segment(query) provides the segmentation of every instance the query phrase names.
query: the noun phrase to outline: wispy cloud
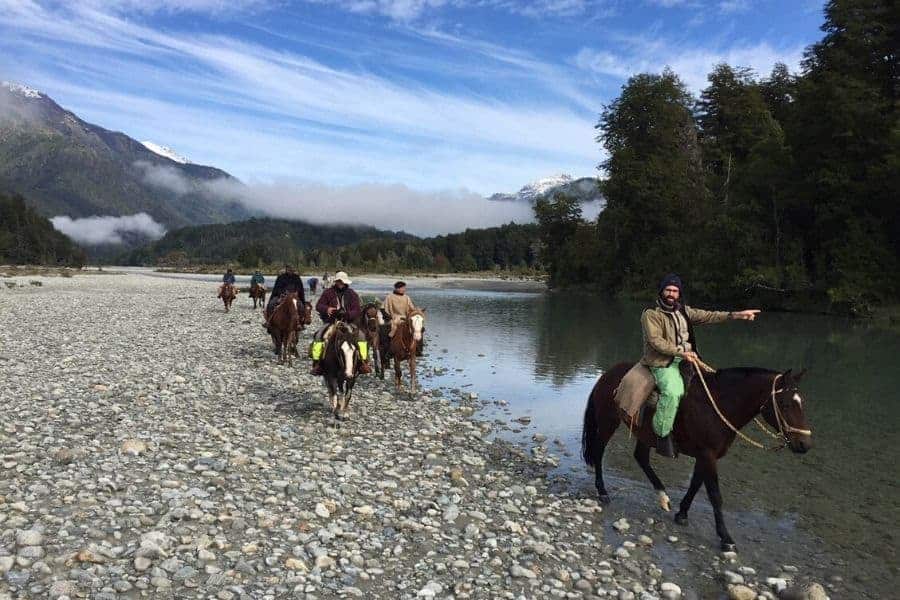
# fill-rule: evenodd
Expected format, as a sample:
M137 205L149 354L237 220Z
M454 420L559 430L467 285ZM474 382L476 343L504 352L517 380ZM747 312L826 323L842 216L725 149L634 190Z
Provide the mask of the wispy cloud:
M606 76L627 77L640 72L658 72L669 66L686 84L695 93L706 87L708 75L716 64L723 63L750 68L765 76L777 62L783 62L793 69L797 69L803 54L803 45L796 45L778 48L766 42L737 44L719 49L706 47L685 47L659 38L643 40L639 38L630 38L630 53L621 55L602 50L583 48L572 58L573 63L587 71Z
M319 128L325 139L350 136L364 140L376 134L381 145L435 146L478 155L488 146L494 154L529 155L529 160L557 166L551 172L581 164L582 173L595 162L596 147L592 139L591 117L561 105L525 104L451 93L421 85L402 85L370 73L338 69L303 55L275 50L225 36L176 34L158 31L93 8L73 7L63 18L32 2L20 6L4 17L25 40L37 38L49 46L43 53L56 53L58 64L79 73L79 78L92 83L82 94L87 97L97 93L96 82L113 81L125 72L142 81L154 81L165 76L167 90L193 102L207 98L214 103L211 110L252 111L257 118L280 121L282 127ZM83 56L66 57L72 44L103 54L105 60L85 61ZM186 151L167 138L158 141ZM248 147L236 139L231 146ZM175 99L169 105L176 108L180 103ZM148 88L148 97L158 92Z
M116 217L112 216L97 216L73 219L68 216L57 216L50 219L53 227L78 243L91 246L106 244L123 244L123 235L130 234L137 234L153 239L160 239L165 233L165 228L146 213Z
M533 18L562 18L582 15L593 9L606 6L608 2L604 0L305 0L309 3L327 5L355 13L377 15L408 23L440 9L453 8L457 9L474 8L498 10Z

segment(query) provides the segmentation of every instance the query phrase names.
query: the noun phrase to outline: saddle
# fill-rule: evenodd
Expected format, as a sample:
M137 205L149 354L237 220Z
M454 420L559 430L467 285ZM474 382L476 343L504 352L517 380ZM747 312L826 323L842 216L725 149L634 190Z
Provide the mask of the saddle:
M656 386L656 382L649 368L638 362L625 374L615 392L614 399L618 407L620 416L633 429L641 426L649 409L655 409L659 399L659 391ZM682 361L679 366L679 370L684 382L685 390L688 390L696 372L692 365L686 361Z

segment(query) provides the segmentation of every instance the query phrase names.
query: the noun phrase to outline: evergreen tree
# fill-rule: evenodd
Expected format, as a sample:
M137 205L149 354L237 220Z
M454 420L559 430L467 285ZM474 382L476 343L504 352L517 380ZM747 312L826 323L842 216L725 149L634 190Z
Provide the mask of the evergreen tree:
M701 157L692 110L693 100L678 76L667 70L660 75L642 74L630 78L619 97L604 109L598 127L598 140L608 152L608 158L600 167L609 175L603 187L607 205L598 220L598 231L603 247L601 284L610 289L639 289L654 281L665 271L676 270L688 276L696 269L691 257L694 238L710 197L703 182Z
M900 12L892 0L831 0L825 7L824 39L808 49L803 65L804 72L798 84L795 115L788 129L797 167L795 192L807 209L797 215L804 233L807 261L816 284L827 289L835 301L862 305L888 296L898 289L896 278L883 276L897 271L900 242L900 130L897 101L900 88L897 41L900 37Z

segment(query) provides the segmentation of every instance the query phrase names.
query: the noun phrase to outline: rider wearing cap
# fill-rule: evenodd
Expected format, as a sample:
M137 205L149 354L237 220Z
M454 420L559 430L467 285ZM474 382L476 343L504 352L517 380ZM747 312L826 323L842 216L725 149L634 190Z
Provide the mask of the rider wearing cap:
M334 275L334 282L332 286L324 290L316 306L316 310L325 325L316 332L311 350L311 356L313 360L312 375L323 375L319 362L324 354L325 347L330 337L333 324L340 321L349 325L356 334L359 351L362 358L359 371L363 374L371 373L371 367L367 364L368 350L368 344L363 331L354 325L362 313L360 299L356 292L350 288L352 282L346 272L340 271Z
M699 359L693 325L722 322L731 319L752 321L760 311L755 309L736 312L708 311L690 307L682 304L682 281L677 275L669 274L660 282L655 306L644 311L641 318L644 344L644 353L640 363L650 368L659 391L659 399L652 423L654 431L658 437L657 452L665 456L674 457L675 451L671 435L679 404L685 392L684 382L678 365L684 360L697 364Z

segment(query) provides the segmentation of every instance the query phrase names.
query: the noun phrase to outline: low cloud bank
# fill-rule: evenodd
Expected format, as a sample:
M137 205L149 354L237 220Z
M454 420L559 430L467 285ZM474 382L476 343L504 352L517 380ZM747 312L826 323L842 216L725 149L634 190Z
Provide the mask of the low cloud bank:
M400 185L364 184L344 186L329 186L318 184L253 184L246 186L222 180L209 183L209 189L219 197L239 201L252 210L257 210L274 217L299 220L319 224L361 224L387 230L400 230L422 236L459 232L465 229L495 226L511 222L525 223L533 220L531 206L524 203L492 202L474 193L462 190L456 191L422 192Z
M142 212L132 215L118 217L112 216L96 216L73 219L67 216L57 216L50 219L55 229L66 235L79 244L92 246L104 244L123 244L123 235L130 234L140 234L153 239L159 239L166 233L165 228L148 214Z
M180 195L195 192L224 201L238 201L251 210L260 212L268 216L325 225L336 224L368 225L380 229L406 232L422 236L428 236L459 232L466 229L499 226L510 222L528 223L534 220L531 204L524 202L492 201L467 190L453 190L429 192L415 190L401 184L362 184L338 186L299 182L257 183L244 184L234 180L222 179L203 182L189 181L174 167L141 164L145 182ZM585 206L585 213L596 215L600 208Z

